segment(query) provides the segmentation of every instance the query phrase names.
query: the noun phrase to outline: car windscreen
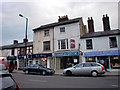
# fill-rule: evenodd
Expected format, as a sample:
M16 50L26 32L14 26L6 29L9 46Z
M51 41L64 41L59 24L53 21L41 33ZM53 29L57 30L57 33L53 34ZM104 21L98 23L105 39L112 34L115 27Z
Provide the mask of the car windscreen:
M16 84L12 78L10 77L12 76L7 75L5 76L0 76L0 81L2 81L2 83L0 83L0 86L2 86L2 89L9 90L10 89L15 90L13 89L17 88Z

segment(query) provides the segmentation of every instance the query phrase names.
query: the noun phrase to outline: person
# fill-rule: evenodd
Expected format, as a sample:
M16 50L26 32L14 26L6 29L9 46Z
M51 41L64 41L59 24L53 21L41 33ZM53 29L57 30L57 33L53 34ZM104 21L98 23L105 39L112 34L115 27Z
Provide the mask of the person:
M103 66L104 64L105 63L103 59L101 60L100 61L100 62Z
M104 67L107 72L106 63L103 59L101 60L100 61L100 62Z

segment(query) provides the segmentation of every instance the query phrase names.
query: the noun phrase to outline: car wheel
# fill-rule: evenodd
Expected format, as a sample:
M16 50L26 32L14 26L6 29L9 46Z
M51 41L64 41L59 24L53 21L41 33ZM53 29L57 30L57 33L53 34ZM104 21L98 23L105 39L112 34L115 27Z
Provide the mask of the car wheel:
M98 76L98 72L96 71L92 71L91 75L94 77L97 77Z
M46 72L44 71L43 70L42 75L46 75Z
M66 71L66 75L69 76L73 75L72 74L72 72L70 71Z

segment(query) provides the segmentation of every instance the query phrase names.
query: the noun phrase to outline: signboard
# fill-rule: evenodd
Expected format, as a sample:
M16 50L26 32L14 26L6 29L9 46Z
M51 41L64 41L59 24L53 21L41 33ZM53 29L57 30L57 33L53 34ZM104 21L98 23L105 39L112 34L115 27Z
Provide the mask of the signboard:
M120 50L113 50L111 51L103 51L91 52L85 52L84 55L85 57L89 57L100 56L109 56L120 55Z
M79 52L65 52L61 53L55 53L56 56L78 56L79 54Z
M48 59L46 58L41 58L41 60L45 61L46 60Z
M52 57L52 53L47 53L49 54L37 54L27 55L27 58L45 58ZM26 56L24 55L20 55L19 54L18 59L26 59L24 57Z
M75 48L75 41L76 40L72 39L70 41L70 46L71 48Z

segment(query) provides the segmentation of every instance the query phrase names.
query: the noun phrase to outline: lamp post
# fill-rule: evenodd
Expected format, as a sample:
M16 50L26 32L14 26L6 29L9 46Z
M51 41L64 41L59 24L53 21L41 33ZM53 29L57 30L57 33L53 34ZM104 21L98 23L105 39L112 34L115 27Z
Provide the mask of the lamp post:
M28 64L28 61L26 52L27 48L26 50L27 46L26 48L27 38L27 32L28 22L28 18L24 16L21 14L19 14L19 16L25 18L26 20L26 26L25 39L25 58L26 56L25 60L26 58L25 62L25 66L29 65Z

